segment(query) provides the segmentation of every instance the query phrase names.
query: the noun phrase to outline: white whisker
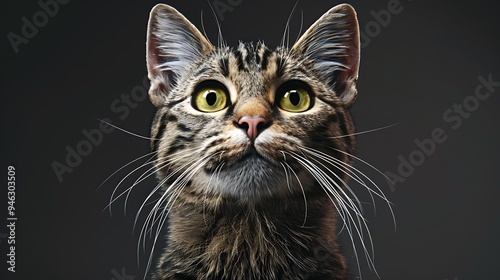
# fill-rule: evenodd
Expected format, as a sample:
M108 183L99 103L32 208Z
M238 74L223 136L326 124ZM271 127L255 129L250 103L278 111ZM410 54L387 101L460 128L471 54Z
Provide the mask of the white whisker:
M308 213L308 207L306 194L302 184L298 176L291 166L285 161L284 162L280 164L282 165L285 171L287 182L288 187L291 192L291 188L289 183L288 174L284 165L292 172L295 177L299 185L302 192L303 197L304 201L304 220L302 225L302 229L304 227L307 221ZM284 153L282 150L281 152L284 154Z
M325 161L333 166L337 169L345 174L349 177L369 190L369 194L372 200L375 210L375 203L374 198L372 194L372 190L368 186L356 173L351 170L353 167L346 163L336 158L317 150L310 148L299 146L300 149L308 153ZM338 179L342 181L344 186L349 190L358 202L358 203L362 211L362 207L361 203L350 187L336 174L327 167L323 165L323 167L331 172Z
M325 193L332 203L332 204L336 209L344 223L343 223L349 234L352 245L354 249L356 261L358 265L358 269L360 267L358 258L357 254L356 245L353 238L352 230L350 226L350 221L346 218L350 217L352 219L346 208L345 210L340 197L336 194L334 189L330 188L321 175L317 171L317 169L308 165L307 162L301 159L300 156L297 157L292 154L290 155L299 162L315 179L320 185L325 192ZM330 196L333 195L335 199ZM338 205L342 206L340 209Z
M218 30L218 45L220 48L224 48L226 44L225 44L222 33L221 29L221 25L216 13L213 7L211 2L207 1L209 5L212 12L212 14L216 22L216 23Z
M156 140L158 141L162 139L160 139L152 138L140 135L137 134L124 129L112 124L101 119L95 118L98 120L114 128L131 135L142 139L151 140Z
M286 42L286 48L290 47L289 46L289 40L290 22L292 17L297 6L299 1L296 1L288 18L287 21L282 39L280 45L281 47L285 47L285 40Z
M155 155L151 157L145 162L150 162L150 160L154 158L154 156L158 153L155 151L148 153L137 158L124 165L115 171L110 175L99 185L97 189L98 189L103 185L112 177L117 173L133 163L143 158L154 154Z
M145 204L152 196L152 195L156 193L156 191L160 189L162 185L179 172L187 166L188 166L192 163L190 162L189 162L177 168L172 172L169 173L166 177L162 179L150 193L139 208L139 209L136 215L136 219L134 223L134 228L135 226L138 218ZM170 165L171 163L169 160L168 162L158 168L158 170L160 170L165 167ZM177 160L188 157L191 154L187 153L186 152L186 156L174 158ZM169 191L170 187L164 192L166 193Z
M161 230L176 200L184 188L198 171L201 168L213 157L221 153L219 152L202 158L193 163L190 162L180 167L168 176L162 180L148 197L147 201L152 194L172 176L169 176L177 173L177 172L186 168L181 174L177 176L173 183L165 190L163 195L157 202L150 213L148 215L139 235L139 240L142 240L143 245L145 245L145 237L148 232L152 233L152 229L156 223L156 232L153 241L152 248L155 248ZM153 250L151 250L148 261L146 271L149 271L151 266ZM150 229L148 230L149 225L151 225ZM140 244L138 244L139 248Z
M378 276L374 263L374 249L372 237L365 219L359 209L350 197L342 189L335 180L334 180L320 168L306 158L299 155L293 152L288 153L297 160L300 164L306 168L309 172L323 188L328 193L329 193L335 197L338 204L344 209L349 221L351 222L354 227L354 232L348 221L346 229L351 237L351 241L355 247L354 241L352 233L356 232L364 252L366 258L371 267ZM364 241L364 230L367 233L371 250L369 251ZM338 179L345 184L336 174L332 172L321 163L319 164L321 165ZM353 210L356 218L351 215L349 209ZM358 267L360 270L359 262L358 260ZM340 195L343 194L344 198ZM346 222L345 218L342 219ZM338 193L339 190L341 194ZM338 210L339 213L342 212Z
M200 13L200 20L203 33L205 37L209 42L209 43L213 45L208 36L206 32L204 23L203 10L201 10Z
M317 150L305 147L300 147L305 151L326 161L333 165L338 167L337 163L338 164L344 165L344 169L338 169L346 174L350 177L354 179L351 174L358 176L354 172L350 171L349 167L350 168L357 172L367 179L367 180L377 188L378 192L374 191L365 184L363 180L357 181L362 185L368 190L370 195L373 199L372 193L376 195L388 203L389 208L392 214L393 210L389 201L377 185L367 176L362 172L354 167L352 167L349 165L336 158ZM351 191L350 191L353 196L355 194ZM342 151L336 149L337 151L342 152ZM373 268L376 272L374 266ZM373 257L374 259L374 252ZM372 251L373 253L373 248Z
M392 216L395 229L396 231L396 222L395 215L393 211L391 203L377 184L367 176L365 174L358 170L353 167L354 170L356 170L372 184L377 189L379 193L375 192L373 193L379 196L387 203L390 210ZM390 181L385 174L375 167L369 163L365 161L360 158L348 153L338 149L330 147L330 148L349 156L365 164L370 167L377 172Z
M137 167L131 171L125 176L121 179L114 189L112 193L110 198L110 202L108 204L104 209L109 208L110 214L111 216L112 214L112 212L111 205L128 191L131 190L132 187L127 188L127 190L126 190L115 197L115 195L118 189L123 182L130 176L137 171L141 169L150 164L150 162L147 162Z
M300 35L302 34L303 25L304 21L304 14L302 9L301 11L301 18L299 31L296 38L295 43L300 39ZM298 4L298 1L297 2Z
M157 162L157 166L153 166L141 174L136 181L123 193L127 192L127 195L125 199L124 207L124 211L125 211L128 199L130 195L132 188L156 173L158 169L159 170L163 169L164 167L168 167L173 163L187 157L191 155L191 153L196 149L188 149L183 151L172 155L167 156L163 159L165 163L164 164L158 163Z
M354 133L345 135L338 136L332 137L328 137L328 139L335 139L349 137L364 134L374 132L385 129L392 127L399 124L399 123L400 122L396 123L382 127L368 130Z

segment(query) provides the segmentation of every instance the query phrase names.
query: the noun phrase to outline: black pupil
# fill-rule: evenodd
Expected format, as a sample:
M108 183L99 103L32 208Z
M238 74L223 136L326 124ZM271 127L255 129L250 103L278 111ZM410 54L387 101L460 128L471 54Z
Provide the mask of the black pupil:
M299 105L300 101L300 94L295 90L291 90L289 96L290 102L295 106Z
M208 105L211 106L215 105L215 104L217 100L217 95L215 91L209 91L206 95L206 100Z

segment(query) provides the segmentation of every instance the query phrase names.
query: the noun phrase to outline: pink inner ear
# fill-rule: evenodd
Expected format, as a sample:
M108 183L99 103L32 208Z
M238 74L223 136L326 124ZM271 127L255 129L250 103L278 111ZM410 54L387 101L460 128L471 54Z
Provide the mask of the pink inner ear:
M354 76L355 79L357 79L358 75L359 68L360 50L359 33L358 35L357 27L355 33L355 34L348 43L351 45L350 46L348 54L348 66L351 68L347 71L349 72L349 76ZM357 24L355 21L354 25L357 26Z
M147 51L147 65L149 73L154 76L158 76L160 74L160 70L157 67L159 54L155 39L152 35L149 39Z
M162 93L167 93L169 89L168 82L168 74L162 71L158 66L160 59L160 55L159 50L157 46L157 42L155 37L151 34L148 39L147 52L147 66L149 74L149 78L151 82L150 94L151 99L154 105L157 106L161 103L159 96Z

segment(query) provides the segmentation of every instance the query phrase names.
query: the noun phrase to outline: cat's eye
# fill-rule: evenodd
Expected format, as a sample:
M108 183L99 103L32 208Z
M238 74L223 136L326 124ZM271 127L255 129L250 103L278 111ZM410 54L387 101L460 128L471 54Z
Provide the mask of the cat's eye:
M224 86L218 83L210 82L206 83L203 83L198 86L193 97L193 106L200 111L210 113L219 111L227 107L228 103L228 96L227 91Z
M275 104L282 109L287 111L296 113L303 112L309 110L312 106L313 101L310 92L309 88L304 84L300 82L289 82L279 87L276 93L276 97Z

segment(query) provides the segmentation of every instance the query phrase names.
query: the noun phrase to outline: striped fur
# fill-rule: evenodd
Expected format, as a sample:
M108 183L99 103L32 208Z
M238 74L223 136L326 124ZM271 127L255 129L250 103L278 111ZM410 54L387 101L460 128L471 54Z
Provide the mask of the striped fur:
M280 47L272 51L262 43L241 43L236 48L212 46L195 27L176 10L166 5L157 5L151 13L148 35L148 68L151 81L150 97L158 111L152 127L152 149L157 152L156 172L164 191L154 211L159 216L163 210L168 212L167 246L158 264L153 279L348 279L347 266L340 252L335 233L335 225L340 205L333 192L341 193L340 189L348 179L346 166L350 165L355 146L354 125L348 109L354 101L357 93L355 85L359 60L359 39L356 15L349 5L340 5L329 11L304 34L292 48ZM213 113L204 113L193 108L193 92L200 83L207 80L214 80L227 87L230 103L224 110ZM309 87L313 97L313 106L305 112L294 113L283 110L276 105L276 91L283 84L291 81L299 81ZM254 142L237 123L243 116L259 116L268 121ZM329 178L322 181L318 173Z

